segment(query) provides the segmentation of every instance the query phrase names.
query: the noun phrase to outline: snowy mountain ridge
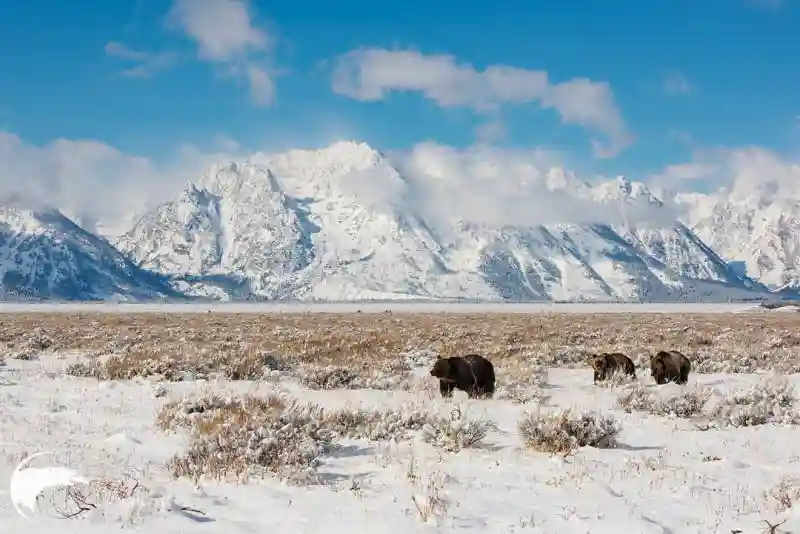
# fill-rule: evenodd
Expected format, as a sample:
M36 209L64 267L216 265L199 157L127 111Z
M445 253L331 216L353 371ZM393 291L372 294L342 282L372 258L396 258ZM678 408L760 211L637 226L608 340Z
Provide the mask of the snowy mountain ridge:
M51 208L24 209L11 202L0 213L0 281L7 293L72 300L120 298L136 300L155 298L186 298L350 301L354 300L451 299L498 301L720 301L766 297L768 288L752 278L736 263L729 264L715 252L719 238L709 231L699 207L682 223L678 212L655 196L645 184L622 177L591 184L556 166L543 171L534 164L486 161L477 154L458 158L434 148L422 149L400 162L363 143L345 141L317 150L296 149L274 154L257 153L244 160L215 164L175 196L139 217L122 235L95 236ZM689 199L677 198L675 205L686 206ZM707 206L699 196L691 206Z
M487 218L480 200L461 195L451 162L420 153L413 163L424 169L424 180L364 143L341 142L319 150L293 150L277 154L256 154L245 161L216 165L177 196L141 217L131 229L111 241L140 267L172 278L176 289L187 295L226 298L351 300L420 298L525 301L572 300L723 300L761 295L765 288L734 271L687 227L675 219L645 185L620 177L594 186L561 169L526 170L516 182L496 185L510 212ZM519 199L544 197L536 206L556 205L569 206L578 222L539 223ZM503 169L479 168L487 177L498 175ZM465 218L447 209L462 207ZM594 222L610 216L613 223Z
M166 277L137 267L106 240L85 231L58 211L34 203L11 200L0 206L0 286L3 299L114 300L137 300L163 298L181 298L180 294L171 288Z
M710 246L721 255L741 264L741 269L776 292L785 291L794 292L800 288L800 198L776 197L770 198L762 196L743 199L717 194L676 195L676 201L687 207L687 224Z

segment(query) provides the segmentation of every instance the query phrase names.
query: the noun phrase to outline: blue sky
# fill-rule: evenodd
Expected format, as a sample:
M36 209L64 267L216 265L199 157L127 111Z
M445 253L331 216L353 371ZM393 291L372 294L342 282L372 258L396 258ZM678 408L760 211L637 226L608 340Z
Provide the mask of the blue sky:
M227 0L105 0L0 0L0 42L4 74L0 89L0 128L38 146L59 138L97 140L129 153L158 159L184 142L207 148L220 138L232 138L248 149L319 146L339 138L359 138L381 149L405 148L426 140L463 148L479 138L498 146L525 147L545 146L568 152L576 167L591 172L643 176L692 158L699 148L758 146L782 154L795 154L800 143L800 7L791 0L657 0L454 2L412 0L382 5L361 0L272 2ZM591 139L601 141L607 149L601 154L592 151ZM586 78L579 91L569 83Z

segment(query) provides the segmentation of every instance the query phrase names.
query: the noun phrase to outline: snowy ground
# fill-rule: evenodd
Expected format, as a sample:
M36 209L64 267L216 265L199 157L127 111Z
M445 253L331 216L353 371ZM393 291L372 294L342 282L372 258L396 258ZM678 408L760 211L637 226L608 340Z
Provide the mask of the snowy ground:
M323 303L225 303L221 302L203 303L131 303L22 303L0 302L0 313L31 313L35 312L50 313L58 312L63 313L141 313L145 312L168 313L331 313L349 314L357 312L368 313L383 313L389 311L396 313L524 313L663 313L667 314L684 313L735 313L759 311L763 309L756 303L619 303L600 304L596 303L524 303L520 304L498 303L377 302Z
M703 421L624 412L614 404L621 390L593 386L590 370L551 369L547 377L545 411L560 407L589 408L613 411L623 425L618 447L607 449L584 447L564 459L524 449L516 426L524 413L536 410L536 402L521 405L507 400L445 400L425 392L360 390L309 391L292 382L186 382L165 384L167 394L155 399L156 384L143 380L103 382L63 374L71 358L44 356L38 361L8 360L0 370L0 456L0 532L107 532L123 527L153 534L178 533L389 533L446 532L588 534L662 533L760 533L767 525L790 519L774 532L800 532L800 518L781 510L780 501L792 501L799 493L785 477L800 477L800 426L767 425L703 430ZM187 480L171 480L164 461L187 446L184 434L168 435L155 427L156 413L168 400L209 391L267 393L276 389L329 408L363 405L385 408L408 405L447 415L458 403L470 418L492 420L497 426L479 447L449 453L417 440L395 443L350 441L328 457L320 469L325 484L311 487L292 486L269 478L244 484L203 481L197 486ZM14 466L24 455L47 450L58 452L63 463L78 467L90 475L119 476L122 470L137 469L139 482L149 490L129 499L109 503L80 518L58 519L36 516L27 521L17 514L5 489ZM698 384L722 390L763 382L764 375L697 375L693 375L687 388ZM430 522L423 521L411 497L422 503L436 503ZM640 371L639 381L654 390L650 377ZM177 511L174 502L203 512ZM800 376L790 376L792 383L800 383Z

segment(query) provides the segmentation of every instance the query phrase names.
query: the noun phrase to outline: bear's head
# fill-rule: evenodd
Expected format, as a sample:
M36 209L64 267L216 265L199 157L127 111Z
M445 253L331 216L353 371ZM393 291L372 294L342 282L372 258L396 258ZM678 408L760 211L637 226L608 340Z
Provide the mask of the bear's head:
M663 353L659 353L650 359L651 375L656 381L658 383L660 383L661 379L665 376L666 372L666 366L664 361L665 357Z
M607 355L603 354L593 354L591 361L593 369L602 375L605 373L609 365Z
M454 381L453 358L438 358L430 371L430 375L441 380L450 381Z

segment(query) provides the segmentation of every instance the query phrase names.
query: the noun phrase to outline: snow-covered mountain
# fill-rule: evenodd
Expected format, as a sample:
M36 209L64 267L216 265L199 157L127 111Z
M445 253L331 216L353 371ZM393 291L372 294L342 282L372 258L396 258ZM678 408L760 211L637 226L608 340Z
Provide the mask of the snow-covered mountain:
M677 221L645 185L620 178L592 186L558 169L530 178L543 194L562 195L618 215L613 223L500 224L460 217L431 221L431 211L422 208L425 192L380 153L363 143L341 142L320 150L294 150L278 154L257 154L245 161L218 165L183 190L181 194L141 217L129 231L111 241L140 267L174 278L174 287L185 294L230 298L354 300L392 298L455 298L501 300L722 300L762 295L765 288L734 271L688 227Z
M749 190L745 195L743 191L709 194L678 194L675 200L687 208L684 218L695 233L724 258L741 265L740 271L777 292L797 293L800 288L800 197L774 194L766 190Z
M159 298L174 298L178 295L171 289L164 276L139 268L104 239L85 231L55 209L44 206L33 206L15 199L0 205L0 288L2 298L77 300L129 300Z

